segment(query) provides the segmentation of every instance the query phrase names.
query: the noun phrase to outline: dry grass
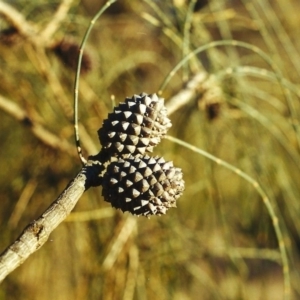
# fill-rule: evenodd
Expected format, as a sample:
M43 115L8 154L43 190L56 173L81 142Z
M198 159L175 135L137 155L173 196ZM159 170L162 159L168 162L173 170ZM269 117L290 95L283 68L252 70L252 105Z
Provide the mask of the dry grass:
M173 75L163 88L162 93L166 101L183 89L196 73L204 72L210 79L198 88L191 100L170 115L173 125L170 134L207 152L241 170L256 182L268 198L272 213L253 184L229 169L168 139L164 140L155 152L170 160L183 169L187 188L176 209L171 209L165 217L136 218L112 209L103 200L99 188L89 190L79 202L73 215L54 231L50 241L4 281L0 287L0 299L188 299L283 299L284 282L292 286L291 299L299 299L300 201L299 175L300 169L299 95L300 47L298 36L300 3L296 0L212 1L195 13L191 13L193 1L188 5L181 1L128 1L118 1L95 25L87 46L87 60L92 69L81 75L79 102L82 142L85 154L96 154L100 147L96 132L112 106L111 95L119 102L128 96L142 92L158 92L168 75ZM24 114L19 117L0 109L1 129L0 208L0 249L4 249L16 238L26 224L37 217L57 196L80 167L73 144L72 104L75 70L69 68L54 52L53 47L62 39L78 46L94 12L92 1L75 2L54 35L42 47L14 32L2 34L0 38L0 96L18 105ZM20 0L15 3L15 8L40 29L45 28L56 10L58 3L40 0L30 4ZM204 50L191 57L175 74L169 73L183 57L202 46ZM283 276L282 247L287 250L290 280ZM53 134L44 141L31 129L37 125ZM0 19L0 30L10 27L8 21ZM235 45L231 40L238 40L248 45ZM220 40L229 40L218 45L209 43ZM59 139L59 146L52 141L53 136ZM279 221L277 229L273 226L276 217ZM282 237L278 242L278 227Z

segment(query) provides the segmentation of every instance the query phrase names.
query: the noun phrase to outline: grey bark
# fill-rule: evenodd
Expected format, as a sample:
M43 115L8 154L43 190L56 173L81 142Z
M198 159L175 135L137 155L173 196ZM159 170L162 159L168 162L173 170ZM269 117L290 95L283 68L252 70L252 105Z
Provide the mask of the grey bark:
M10 273L20 265L33 253L43 246L43 245L48 239L51 232L68 216L84 192L91 186L99 184L100 182L98 177L102 170L101 165L95 161L89 161L87 166L83 167L76 177L72 180L61 194L39 218L28 225L21 234L18 239L3 252L0 257L0 282Z

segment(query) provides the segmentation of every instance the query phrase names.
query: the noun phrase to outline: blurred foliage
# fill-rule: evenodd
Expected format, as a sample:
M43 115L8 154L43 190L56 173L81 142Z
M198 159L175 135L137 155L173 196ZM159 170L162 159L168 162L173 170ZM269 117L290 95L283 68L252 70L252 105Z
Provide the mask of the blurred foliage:
M113 5L94 26L86 51L87 69L81 74L80 97L80 120L85 128L83 142L85 154L95 154L99 146L96 132L112 107L111 94L119 101L132 94L157 92L164 79L178 62L192 50L216 40L240 40L260 48L274 63L283 75L277 73L254 51L240 47L228 46L213 47L191 59L172 79L162 95L168 99L183 88L185 84L195 73L204 71L214 76L223 93L222 99L215 102L204 102L202 95L170 116L173 124L170 134L205 150L239 168L257 180L270 199L284 235L283 241L288 251L292 289L292 299L299 299L300 240L299 133L297 129L299 121L300 71L299 16L300 2L296 0L242 0L180 1L122 0ZM283 276L278 244L270 216L256 190L242 178L209 160L165 139L155 151L183 169L187 188L176 209L171 209L165 217L136 218L112 209L102 200L100 188L88 190L76 206L74 215L55 230L46 245L6 278L0 287L0 299L245 299L283 299ZM72 104L75 72L69 59L74 53L61 54L57 47L62 41L76 52L91 18L105 1L84 0L74 2L69 12L42 55L39 49L10 28L10 24L0 17L0 94L24 109L31 120L40 124L62 140L73 144ZM42 213L59 194L80 168L80 163L75 154L50 147L33 135L30 128L0 109L1 128L0 209L0 249L5 249L20 233L23 228ZM9 2L29 21L41 28L50 21L58 6L58 2L41 0L31 2L21 0Z

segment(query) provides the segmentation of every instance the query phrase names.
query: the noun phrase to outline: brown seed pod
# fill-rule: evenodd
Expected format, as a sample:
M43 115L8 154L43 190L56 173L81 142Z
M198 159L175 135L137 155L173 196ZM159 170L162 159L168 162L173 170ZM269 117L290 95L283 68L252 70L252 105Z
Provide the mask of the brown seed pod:
M110 202L112 206L123 211L128 211L135 215L141 215L145 216L165 214L168 209L172 207L176 207L176 200L181 196L184 189L184 183L181 169L174 167L172 162L168 162L160 157L151 157L146 155L141 157L135 157L131 156L124 159L120 158L108 166L102 182L103 189L102 191L105 201Z
M71 39L63 39L51 47L51 49L55 54L62 62L65 66L73 70L76 70L77 66L80 47L78 43ZM92 68L92 60L90 55L85 51L83 54L82 58L81 69L81 74L85 74L89 72Z
M160 98L155 94L150 95L144 94L136 95L130 98L126 98L125 102L114 108L114 112L109 114L107 119L103 121L103 125L98 131L99 140L102 145L104 150L112 156L121 156L125 154L137 155L138 154L144 154L147 152L152 152L153 148L158 144L171 126L171 121L167 116L167 112L164 103L164 99Z
M12 27L8 28L7 28L1 31L0 32L0 43L1 43L7 46L12 46L16 44L22 40L22 36L21 36L16 28Z

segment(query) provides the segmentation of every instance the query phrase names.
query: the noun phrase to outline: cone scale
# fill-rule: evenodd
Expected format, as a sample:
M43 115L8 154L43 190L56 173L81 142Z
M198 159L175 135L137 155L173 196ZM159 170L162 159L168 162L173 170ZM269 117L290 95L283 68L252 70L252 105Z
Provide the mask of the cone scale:
M151 157L147 155L140 157L135 157L131 156L124 159L121 158L109 165L103 179L103 187L102 194L106 202L110 202L112 206L123 211L128 211L135 215L141 215L145 216L165 214L168 209L172 207L176 207L176 200L181 196L184 189L184 184L181 169L174 167L172 162L169 162L160 157Z
M129 154L132 155L142 155L148 152L152 152L154 147L158 144L171 126L171 122L167 116L166 109L164 105L164 100L155 94L150 95L144 94L139 94L130 98L126 98L124 103L120 103L108 117L103 123L102 127L98 131L99 139L104 151L108 152L112 156L117 156Z

